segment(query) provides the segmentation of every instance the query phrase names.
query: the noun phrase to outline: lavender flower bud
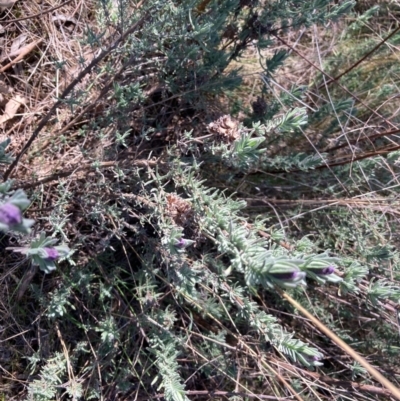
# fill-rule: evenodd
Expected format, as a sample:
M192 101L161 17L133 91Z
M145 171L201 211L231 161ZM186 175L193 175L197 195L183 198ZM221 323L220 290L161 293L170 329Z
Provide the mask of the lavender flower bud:
M299 285L305 285L305 281L306 273L298 270L296 266L285 266L274 266L271 270L267 272L267 280L269 276L270 283L266 285L272 286L275 284L289 288L293 288Z
M53 248L51 248L45 247L47 248L43 248L43 250L45 254L46 255L44 259L51 261L53 261L57 260L60 256L60 255L57 249Z
M284 281L293 281L302 280L304 277L305 279L305 273L300 271L292 271L294 272L274 273L269 273L273 278Z
M175 246L179 248L185 248L188 244L187 245L187 240L183 239L185 238L180 238L180 239L176 241Z
M323 358L323 356L321 355L317 356L317 355L312 356L302 354L304 355L302 355L308 365L319 367L317 366L323 366L323 362L321 362Z
M18 207L11 203L7 203L0 206L0 222L6 225L11 226L20 224L22 221L22 215L21 211Z
M335 267L331 265L323 268L312 269L311 271L315 274L319 276L325 276L333 274L335 270Z
M342 282L342 278L335 274L336 265L337 259L333 258L326 257L326 254L321 255L305 265L304 269L306 270L308 276L313 279L321 283L329 282L334 283Z
M174 244L174 246L180 250L182 250L193 244L195 241L183 238L178 239L180 240L175 240L173 244Z

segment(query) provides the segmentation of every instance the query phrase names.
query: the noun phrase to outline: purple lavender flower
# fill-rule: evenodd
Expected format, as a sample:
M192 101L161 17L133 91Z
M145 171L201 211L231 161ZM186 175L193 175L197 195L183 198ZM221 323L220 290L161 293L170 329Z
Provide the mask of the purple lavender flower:
M187 241L183 238L179 238L181 239L177 240L175 246L179 248L185 248L187 245Z
M302 354L303 357L307 363L313 366L322 366L323 364L323 362L321 362L323 358L323 356L322 355L316 356L317 355L313 356Z
M45 247L43 250L45 254L46 255L44 259L51 261L53 261L57 260L60 256L60 255L57 249L53 248Z
M195 242L192 240L187 239L183 238L178 239L180 240L175 240L174 245L177 248L182 250L193 244Z
M323 268L312 269L311 271L315 274L319 276L325 276L333 274L335 270L335 267L331 265Z
M11 203L7 203L0 206L0 223L2 223L9 226L17 225L21 223L22 221L22 215L21 211L18 207Z

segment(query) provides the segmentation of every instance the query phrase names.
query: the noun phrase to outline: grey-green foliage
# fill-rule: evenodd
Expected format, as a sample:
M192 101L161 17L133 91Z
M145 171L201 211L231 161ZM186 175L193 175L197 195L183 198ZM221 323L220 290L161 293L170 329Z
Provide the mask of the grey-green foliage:
M50 318L59 318L63 316L67 313L67 307L72 306L68 299L70 295L70 287L64 287L64 286L50 294L50 300L48 304L48 308L47 315Z
M185 170L178 182L186 189L192 198L195 210L201 215L200 224L208 235L215 241L221 253L229 255L230 259L230 267L244 274L248 287L261 285L273 288L276 283L289 287L303 284L304 275L299 273L309 271L312 275L319 269L337 264L338 260L326 254L315 255L311 254L306 255L302 254L292 255L281 248L275 248L267 241L259 238L257 232L240 217L239 211L245 207L245 203L228 198L212 188L206 188L193 177L193 173ZM298 272L297 280L284 282L286 281L279 276Z
M380 8L379 4L374 6L370 8L362 14L358 16L356 20L349 25L347 29L348 31L348 35L355 35L353 34L359 31L367 24L369 20L375 16L378 12Z
M0 143L0 163L9 164L14 160L5 150L8 146L10 144L11 140L12 139L8 138L7 139Z
M400 299L400 289L399 285L391 283L386 279L382 279L380 280L371 280L367 293L368 296L373 304L377 304L379 300L390 299L398 303Z
M293 154L289 156L268 157L269 143L265 140L271 136L271 134L279 137L283 139L285 134L297 132L303 126L307 124L307 114L305 108L295 108L288 111L283 115L266 122L265 124L257 123L253 123L252 128L239 127L239 136L236 140L229 144L223 143L216 146L213 143L209 148L212 155L227 165L241 171L251 170L256 168L267 169L282 169L286 170L295 169L299 169L305 171L315 168L323 163L324 154L310 155L302 153Z
M150 93L157 98L156 103L167 105L170 99L175 99L175 106L186 110L194 107L198 110L207 108L208 96L236 87L240 82L239 72L234 69L228 72L227 68L232 60L239 57L253 42L259 49L271 47L274 43L274 35L283 31L290 26L296 29L316 23L324 22L346 12L345 8L350 7L355 3L349 0L334 8L329 1L318 2L290 1L285 0L262 3L257 1L244 5L237 0L211 1L206 3L206 12L197 11L198 2L193 0L181 2L177 4L162 0L152 0L143 4L138 12L127 2L111 2L99 1L98 18L100 25L107 25L110 20L118 24L120 29L125 30L147 13L144 24L138 32L129 37L123 47L119 48L116 53L127 66L123 74L126 78L113 83L113 93L109 98L111 107L105 113L103 123L100 118L97 123L101 125L110 120L118 125L118 136L124 135L129 129L127 116L137 113L139 105L148 102L145 94ZM281 50L263 64L266 74L273 74L284 60L287 54ZM146 114L150 120L156 119L160 123L159 118L152 113L156 110L147 106ZM114 69L111 65L103 67L105 71L110 72ZM89 41L94 45L100 39L92 37Z
M42 232L39 237L31 241L30 245L23 247L13 248L13 251L27 255L31 260L33 265L37 265L44 273L49 273L56 269L55 261L63 258L67 256L70 251L67 245L55 245L58 241L57 239L53 239L46 237L44 233Z
M39 378L30 383L27 396L26 401L47 401L55 399L60 390L60 384L62 384L66 376L67 369L65 357L62 353L56 353L54 357L48 359L45 366L41 369Z
M200 226L208 238L212 239L218 247L218 253L228 255L230 264L224 268L219 267L221 276L226 277L234 273L233 269L240 273L241 281L248 287L241 292L222 282L218 285L218 278L213 279L213 287L217 286L223 291L230 295L230 299L241 311L243 318L263 336L280 350L296 361L301 360L307 367L317 363L321 356L315 349L310 348L300 341L292 339L291 335L285 333L279 325L273 323L275 319L259 310L249 297L253 288L262 286L273 289L276 285L291 288L305 283L304 278L309 274L311 278L319 279L322 284L327 280L337 282L342 280L333 274L333 270L326 275L315 273L321 269L336 264L337 260L326 255L297 255L293 256L281 249L274 248L269 242L258 238L256 231L246 224L239 214L245 204L224 196L218 191L205 187L193 177L193 172L180 170L178 166L173 175L177 185L182 186L190 196ZM165 261L184 275L183 267L184 260L173 262L169 259ZM197 274L190 276L194 283L200 281L202 275ZM191 293L192 296L200 295Z
M79 400L83 395L82 384L70 377L73 380L66 381L67 375L67 364L68 362L62 353L57 353L52 357L47 359L45 366L42 367L39 374L39 378L32 381L29 386L28 390L28 394L24 401L46 401L58 399L62 392L66 392L72 400Z
M118 327L117 327L113 317L107 317L107 318L100 322L99 323L98 327L95 328L96 331L100 333L101 339L104 345L108 347L112 348L112 346L119 338L118 331Z
M179 372L179 366L176 360L179 353L176 346L177 346L176 342L164 339L164 342L160 338L154 337L152 347L154 353L156 357L155 363L158 369L161 380L158 389L163 389L165 393L165 397L167 401L187 401L188 399L185 394L184 387ZM153 381L155 383L158 379L156 376Z

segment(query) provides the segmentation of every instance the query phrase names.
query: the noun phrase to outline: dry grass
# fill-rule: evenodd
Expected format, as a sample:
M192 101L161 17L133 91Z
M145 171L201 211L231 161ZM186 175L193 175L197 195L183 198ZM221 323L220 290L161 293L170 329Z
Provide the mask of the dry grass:
M85 31L92 23L94 29L93 3L89 1L69 1L65 5L52 12L47 11L58 5L51 4L40 5L33 2L19 3L6 13L3 13L5 30L2 55L3 64L14 59L13 54L24 53L24 49L32 43L38 44L17 63L4 72L1 77L9 92L6 102L19 97L25 98L25 105L16 117L1 125L4 135L13 138L9 150L15 154L19 152L30 137L37 123L47 113L54 102L82 68L81 57L85 59L86 65L93 57L97 49L83 48L81 43L85 38ZM57 170L83 162L85 158L72 141L59 134L62 128L71 118L71 111L66 107L60 107L54 117L41 134L32 151L32 157L20 164L15 172L17 177L26 180L34 177L41 178ZM8 22L6 21L22 19L22 21ZM91 78L87 76L86 83ZM47 148L51 142L51 149ZM82 82L82 88L86 82Z

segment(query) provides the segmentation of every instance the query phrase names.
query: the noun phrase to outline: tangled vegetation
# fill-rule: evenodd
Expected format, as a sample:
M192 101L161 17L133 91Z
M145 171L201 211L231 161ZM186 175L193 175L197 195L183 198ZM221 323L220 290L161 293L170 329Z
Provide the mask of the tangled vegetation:
M1 254L0 277L0 399L36 401L67 400L305 400L399 400L400 304L400 258L398 253L400 148L399 135L399 8L396 2L368 2L316 0L192 0L173 2L166 0L69 0L56 4L0 2L0 109L0 233Z

